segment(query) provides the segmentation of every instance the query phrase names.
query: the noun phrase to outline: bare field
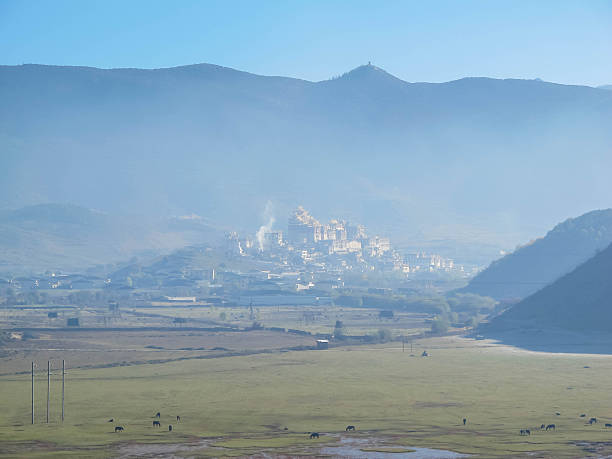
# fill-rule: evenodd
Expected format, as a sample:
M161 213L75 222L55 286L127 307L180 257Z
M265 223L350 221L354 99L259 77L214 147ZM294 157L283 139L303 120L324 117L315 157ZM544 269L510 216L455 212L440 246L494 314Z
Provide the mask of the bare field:
M276 351L303 346L313 346L315 342L314 338L295 334L261 330L226 332L219 332L184 330L178 328L174 330L137 330L107 331L103 329L92 331L69 330L49 330L28 332L30 337L24 340L23 333L12 333L15 338L4 342L0 349L0 374L9 374L29 371L31 360L36 362L39 368L46 368L46 360L54 360L55 367L62 358L67 361L70 368L95 367L117 365L131 365L194 358L209 358L242 353L246 354L267 351Z

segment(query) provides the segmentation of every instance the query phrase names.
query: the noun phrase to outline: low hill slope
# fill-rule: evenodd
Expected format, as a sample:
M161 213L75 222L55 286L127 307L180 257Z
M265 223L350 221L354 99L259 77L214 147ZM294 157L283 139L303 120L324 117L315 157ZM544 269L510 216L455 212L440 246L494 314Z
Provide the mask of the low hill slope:
M114 215L73 205L57 204L42 204L14 210L0 211L0 271L13 273L34 272L59 269L68 271L90 267L97 264L112 263L128 259L136 255L154 255L195 243L209 242L223 234L201 220L193 217L158 219Z
M572 270L591 257L598 251L612 243L612 209L592 211L576 218L569 219L557 225L544 237L524 246L494 262L486 269L473 278L469 284L461 291L492 297L499 300L506 299L524 298L537 291Z
M555 328L583 332L601 331L599 332L612 332L612 244L592 258L550 285L540 290L500 315L484 326L483 330L490 332L518 329L548 329Z

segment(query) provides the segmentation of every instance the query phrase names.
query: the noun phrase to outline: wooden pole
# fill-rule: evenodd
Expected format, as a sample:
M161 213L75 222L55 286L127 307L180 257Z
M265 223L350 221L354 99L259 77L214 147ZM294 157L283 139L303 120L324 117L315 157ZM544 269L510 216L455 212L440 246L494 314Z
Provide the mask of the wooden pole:
M31 371L31 420L32 426L34 423L34 363L32 360Z
M47 404L46 419L46 423L49 423L49 414L50 394L50 361L48 361L48 374L47 399Z
M402 337L402 352L406 351L405 350L405 337Z
M65 402L65 360L62 360L62 404L61 421L64 422Z

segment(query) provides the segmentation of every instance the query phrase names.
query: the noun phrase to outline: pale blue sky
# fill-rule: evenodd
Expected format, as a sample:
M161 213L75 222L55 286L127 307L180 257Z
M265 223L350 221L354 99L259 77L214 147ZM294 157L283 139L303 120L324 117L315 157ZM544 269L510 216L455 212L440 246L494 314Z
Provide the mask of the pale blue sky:
M370 61L407 81L446 81L467 76L535 78L564 83L597 85L612 84L612 0L449 1L281 0L276 1L234 0L212 1L106 0L98 1L76 0L0 0L0 64L42 63L47 64L153 68L207 62L266 75L283 75L313 80L326 79Z

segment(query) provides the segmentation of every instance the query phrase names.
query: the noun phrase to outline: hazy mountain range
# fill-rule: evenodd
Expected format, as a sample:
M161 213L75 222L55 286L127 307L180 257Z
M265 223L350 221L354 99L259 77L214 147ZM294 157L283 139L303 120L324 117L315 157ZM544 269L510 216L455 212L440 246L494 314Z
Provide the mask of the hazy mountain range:
M154 70L85 68L35 65L0 66L0 208L14 209L27 205L53 202L68 203L116 214L143 215L156 219L195 213L226 227L255 232L262 222L266 202L272 202L279 229L283 229L289 210L301 204L323 219L336 216L359 222L405 246L442 248L447 256L481 262L492 259L500 248L506 249L547 229L555 222L591 209L610 207L612 158L612 92L604 89L548 83L540 81L467 78L446 83L407 83L372 65L359 67L340 77L320 82L256 75L207 64Z
M476 275L462 291L492 297L499 300L524 298L543 288L563 275L568 273L612 243L612 209L592 211L576 218L571 218L557 225L543 237L536 240L493 262L488 268Z

